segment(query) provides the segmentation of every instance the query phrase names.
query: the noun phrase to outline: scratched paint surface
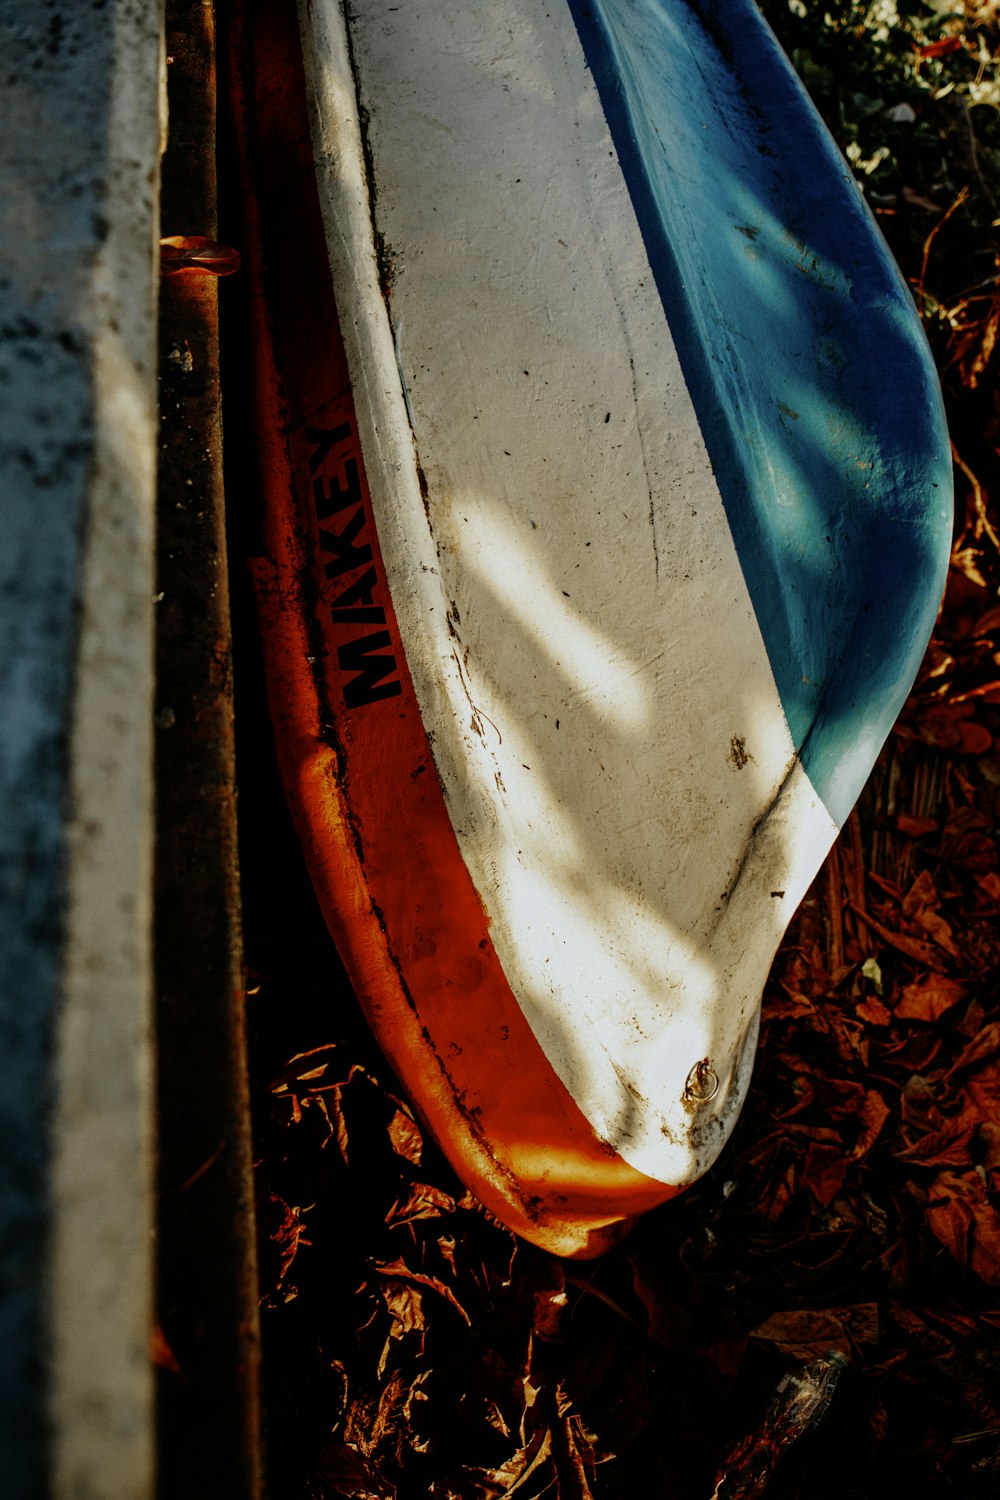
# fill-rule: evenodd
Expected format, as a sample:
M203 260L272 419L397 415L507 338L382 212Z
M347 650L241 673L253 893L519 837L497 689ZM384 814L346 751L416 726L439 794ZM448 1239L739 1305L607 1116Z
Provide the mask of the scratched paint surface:
M700 0L677 4L569 0L608 117L658 286L668 313L794 742L808 775L839 825L844 823L913 680L941 598L951 533L951 461L938 382L907 290L847 168L754 6L731 6L722 31Z
M540 1049L498 963L483 906L459 850L410 676L372 514L367 460L331 290L308 130L297 33L286 7L256 10L239 76L236 111L250 222L243 240L253 346L257 456L264 503L255 577L271 707L282 774L322 908L380 1042L455 1167L485 1204L519 1232L560 1254L592 1255L620 1238L629 1220L675 1190L634 1170L596 1133Z
M778 939L836 833L837 823L795 752L808 741L799 706L781 694L782 663L733 521L716 429L688 360L686 287L664 288L621 133L610 118L569 8L365 0L352 8L349 38L338 6L302 8L320 190L377 531L399 629L458 847L489 919L492 943L533 1034L598 1136L635 1168L666 1183L685 1183L707 1168L724 1141L749 1080L760 991ZM824 146L812 158L832 194L852 192ZM719 1086L695 1106L687 1081L704 1058ZM848 660L864 598L842 589ZM798 511L807 552L823 519L807 506ZM766 481L781 524L782 477L772 464ZM768 342L745 339L740 357L766 363ZM787 610L793 642L813 619ZM917 570L918 615L934 613ZM874 243L865 222L856 253ZM805 320L810 350L820 332ZM741 247L754 241L726 224Z
M377 183L376 218L391 276L392 378L405 401L395 412L422 465L431 530L417 485L402 495L398 468L368 474L388 577L459 845L486 908L497 953L535 1036L598 1133L636 1168L669 1183L694 1178L717 1152L748 1080L759 989L785 921L834 835L834 823L794 763L792 740L607 126L568 12L529 16L512 39L494 7L417 5L400 12L365 5L357 12L353 50L363 104L371 101L368 146ZM709 1056L721 1082L712 1102L693 1111L683 1091L692 1066ZM746 873L753 843L776 895L758 911ZM391 418L379 389L378 438L368 448L376 460ZM442 58L453 73L453 87L440 89Z

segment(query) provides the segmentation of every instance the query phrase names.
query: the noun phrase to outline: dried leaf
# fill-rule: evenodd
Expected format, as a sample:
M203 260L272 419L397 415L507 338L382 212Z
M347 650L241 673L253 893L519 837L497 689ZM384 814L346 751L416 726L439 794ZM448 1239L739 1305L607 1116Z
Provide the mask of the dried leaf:
M367 1459L352 1445L340 1442L328 1444L321 1450L316 1472L318 1478L335 1489L350 1500L393 1500L397 1491L382 1481Z
M810 1310L794 1310L774 1314L750 1333L751 1340L770 1344L797 1359L805 1360L820 1357L832 1349L850 1357L854 1345L875 1345L879 1340L878 1306L872 1302L818 1311Z
M962 1266L970 1270L991 1285L1000 1286L1000 1217L987 1199L984 1181L977 1172L958 1175L944 1171L935 1181L925 1209L928 1224L934 1234Z
M429 1408L430 1396L424 1388L431 1378L432 1370L423 1370L414 1378L403 1404L403 1417L408 1444L415 1452L425 1452L429 1446L429 1440L420 1438L417 1431L419 1424L418 1416L427 1414L419 1409Z
M963 1093L971 1102L980 1119L987 1121L1000 1119L1000 1060L994 1060L988 1064L969 1072L965 1080Z
M391 1227L424 1219L436 1218L455 1211L456 1207L455 1200L442 1190L426 1183L413 1183L404 1202L397 1201L386 1216L386 1223Z
M862 1020L879 1027L889 1025L892 1020L892 1014L876 995L869 995L855 1007L855 1014Z
M840 1189L846 1174L846 1162L843 1148L812 1142L807 1150L801 1173L802 1180L819 1202L825 1205L830 1203Z
M305 1236L304 1215L314 1208L315 1203L306 1208L290 1205L272 1192L268 1197L269 1219L277 1219L276 1227L267 1236L276 1246L279 1254L278 1285L283 1282L301 1246L312 1244Z
M786 994L770 994L765 997L763 1018L764 1024L773 1019L784 1019L797 1018L813 1015L815 1008L813 1002L804 994L782 983L781 987Z
M546 1430L538 1430L528 1443L497 1469L471 1471L471 1475L482 1487L485 1494L498 1497L518 1494L522 1500L530 1500L542 1492L528 1482L550 1472L552 1453L551 1434Z
M985 726L976 722L967 722L960 725L960 740L959 749L961 753L971 755L982 755L991 749L993 741L993 736Z
M389 1124L388 1130L391 1143L396 1153L416 1166L420 1165L423 1147L423 1138L420 1130L411 1116L405 1110L397 1109Z
M293 1082L314 1079L324 1075L327 1069L336 1059L339 1044L327 1044L293 1055L284 1066L269 1086L272 1093L281 1093Z
M332 1087L324 1103L324 1110L328 1121L332 1121L333 1136L336 1140L339 1152L345 1165L349 1165L348 1148L348 1131L343 1107L342 1092L340 1087Z
M941 1128L945 1122L938 1103L937 1090L926 1078L918 1074L913 1074L904 1085L901 1102L904 1123L922 1133L927 1131Z
M379 1291L393 1319L389 1338L398 1339L408 1333L423 1333L426 1325L423 1309L422 1294L419 1289L408 1281L392 1278L381 1282Z
M948 1122L938 1130L930 1131L905 1149L895 1153L899 1159L924 1166L971 1166L971 1144L975 1131L975 1125L964 1118Z
M912 1032L890 1043L885 1050L886 1057L893 1067L912 1070L917 1074L925 1074L941 1049L945 1037L939 1028L925 1031Z
M867 1090L860 1110L861 1129L857 1140L850 1154L853 1160L861 1159L871 1148L880 1134L890 1114L889 1108L880 1094L874 1090Z
M559 1455L560 1500L594 1500L591 1484L596 1480L592 1446L587 1438L579 1417L575 1415L566 1415L563 1419L557 1435Z
M922 870L905 893L901 907L902 916L908 920L912 920L928 909L936 909L940 904L940 897L930 872Z
M990 819L984 814L971 807L957 807L946 822L939 847L941 858L957 868L976 874L996 869L998 860L997 847L989 827Z
M373 1268L382 1276L399 1280L403 1282L411 1282L434 1290L454 1307L466 1324L471 1324L471 1320L451 1290L438 1278L422 1272L411 1271L400 1258L392 1262L374 1263Z
M894 1013L897 1019L934 1023L952 1007L968 996L968 986L960 982L939 974L928 974L905 986Z
M379 1451L393 1441L399 1430L408 1397L406 1382L401 1369L395 1369L384 1384L361 1394L350 1404L344 1425L343 1438L346 1444L358 1450L377 1474L377 1459ZM382 1369L377 1376L381 1380Z
M1000 1052L1000 1021L992 1022L983 1028L968 1046L962 1052L945 1077L951 1078L996 1058Z
M918 816L900 812L895 821L900 832L911 837L919 837L939 831L939 823L935 818L927 816Z
M918 737L926 743L942 749L961 749L963 722L971 717L974 705L952 701L938 704L924 710L917 721L910 721Z
M877 936L890 946L921 966L940 972L944 971L945 965L936 947L902 933L893 931L870 915L852 907Z
M936 944L954 957L960 957L955 945L951 926L947 922L938 912L931 910L924 910L919 915L917 920L925 932Z

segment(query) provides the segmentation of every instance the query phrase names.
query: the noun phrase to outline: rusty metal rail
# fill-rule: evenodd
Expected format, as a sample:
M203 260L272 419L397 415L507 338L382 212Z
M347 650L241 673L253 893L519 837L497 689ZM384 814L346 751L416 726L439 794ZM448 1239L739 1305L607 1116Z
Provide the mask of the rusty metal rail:
M232 668L222 463L222 403L219 367L219 283L215 275L179 274L163 276L160 315L160 419L156 665L156 1023L159 1152L157 1231L158 1383L158 1494L253 1500L261 1491L257 1293L236 827ZM206 0L169 0L167 11L169 138L163 165L161 232L164 237L217 236L215 10Z

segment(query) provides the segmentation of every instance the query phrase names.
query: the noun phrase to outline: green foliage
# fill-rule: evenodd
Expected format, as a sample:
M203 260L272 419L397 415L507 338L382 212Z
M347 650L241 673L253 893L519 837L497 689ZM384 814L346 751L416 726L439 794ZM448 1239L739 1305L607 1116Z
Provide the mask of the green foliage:
M947 209L964 186L969 188L991 220L997 216L993 195L1000 177L1000 11L996 0L828 0L824 5L805 0L763 0L763 9L875 207L887 208L925 198L928 212Z
M939 367L956 454L958 554L976 585L1000 584L1000 535L987 513L1000 483L997 437L1000 426L995 370L1000 342L1000 0L760 0L761 6L849 162L912 289Z

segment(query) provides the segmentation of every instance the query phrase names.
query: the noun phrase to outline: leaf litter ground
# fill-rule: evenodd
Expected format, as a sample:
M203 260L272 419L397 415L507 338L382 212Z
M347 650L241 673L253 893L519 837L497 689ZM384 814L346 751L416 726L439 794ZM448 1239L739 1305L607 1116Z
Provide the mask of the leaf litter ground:
M1000 521L996 509L1000 417L995 376L998 317L994 124L978 139L984 105L969 114L971 142L960 139L954 87L927 102L927 69L961 68L978 49L997 56L991 8L968 5L962 15L928 10L936 29L884 44L911 50L891 79L900 98L879 99L851 137L878 157L866 135L876 114L890 143L866 186L922 308L944 383L955 446L958 518L948 594L918 682L855 813L790 928L766 988L759 1054L748 1103L721 1161L691 1192L647 1217L624 1245L593 1264L565 1263L517 1240L480 1208L426 1137L369 1034L314 903L271 765L249 630L243 631L241 798L269 1485L275 1500L375 1500L630 1497L708 1500L739 1441L759 1429L761 1414L783 1377L836 1350L846 1364L825 1420L764 1486L771 1497L992 1496L1000 1479L1000 862ZM812 37L796 7L770 6L836 130L845 117L843 78L822 49L880 7L843 1ZM946 146L932 160L905 124Z

